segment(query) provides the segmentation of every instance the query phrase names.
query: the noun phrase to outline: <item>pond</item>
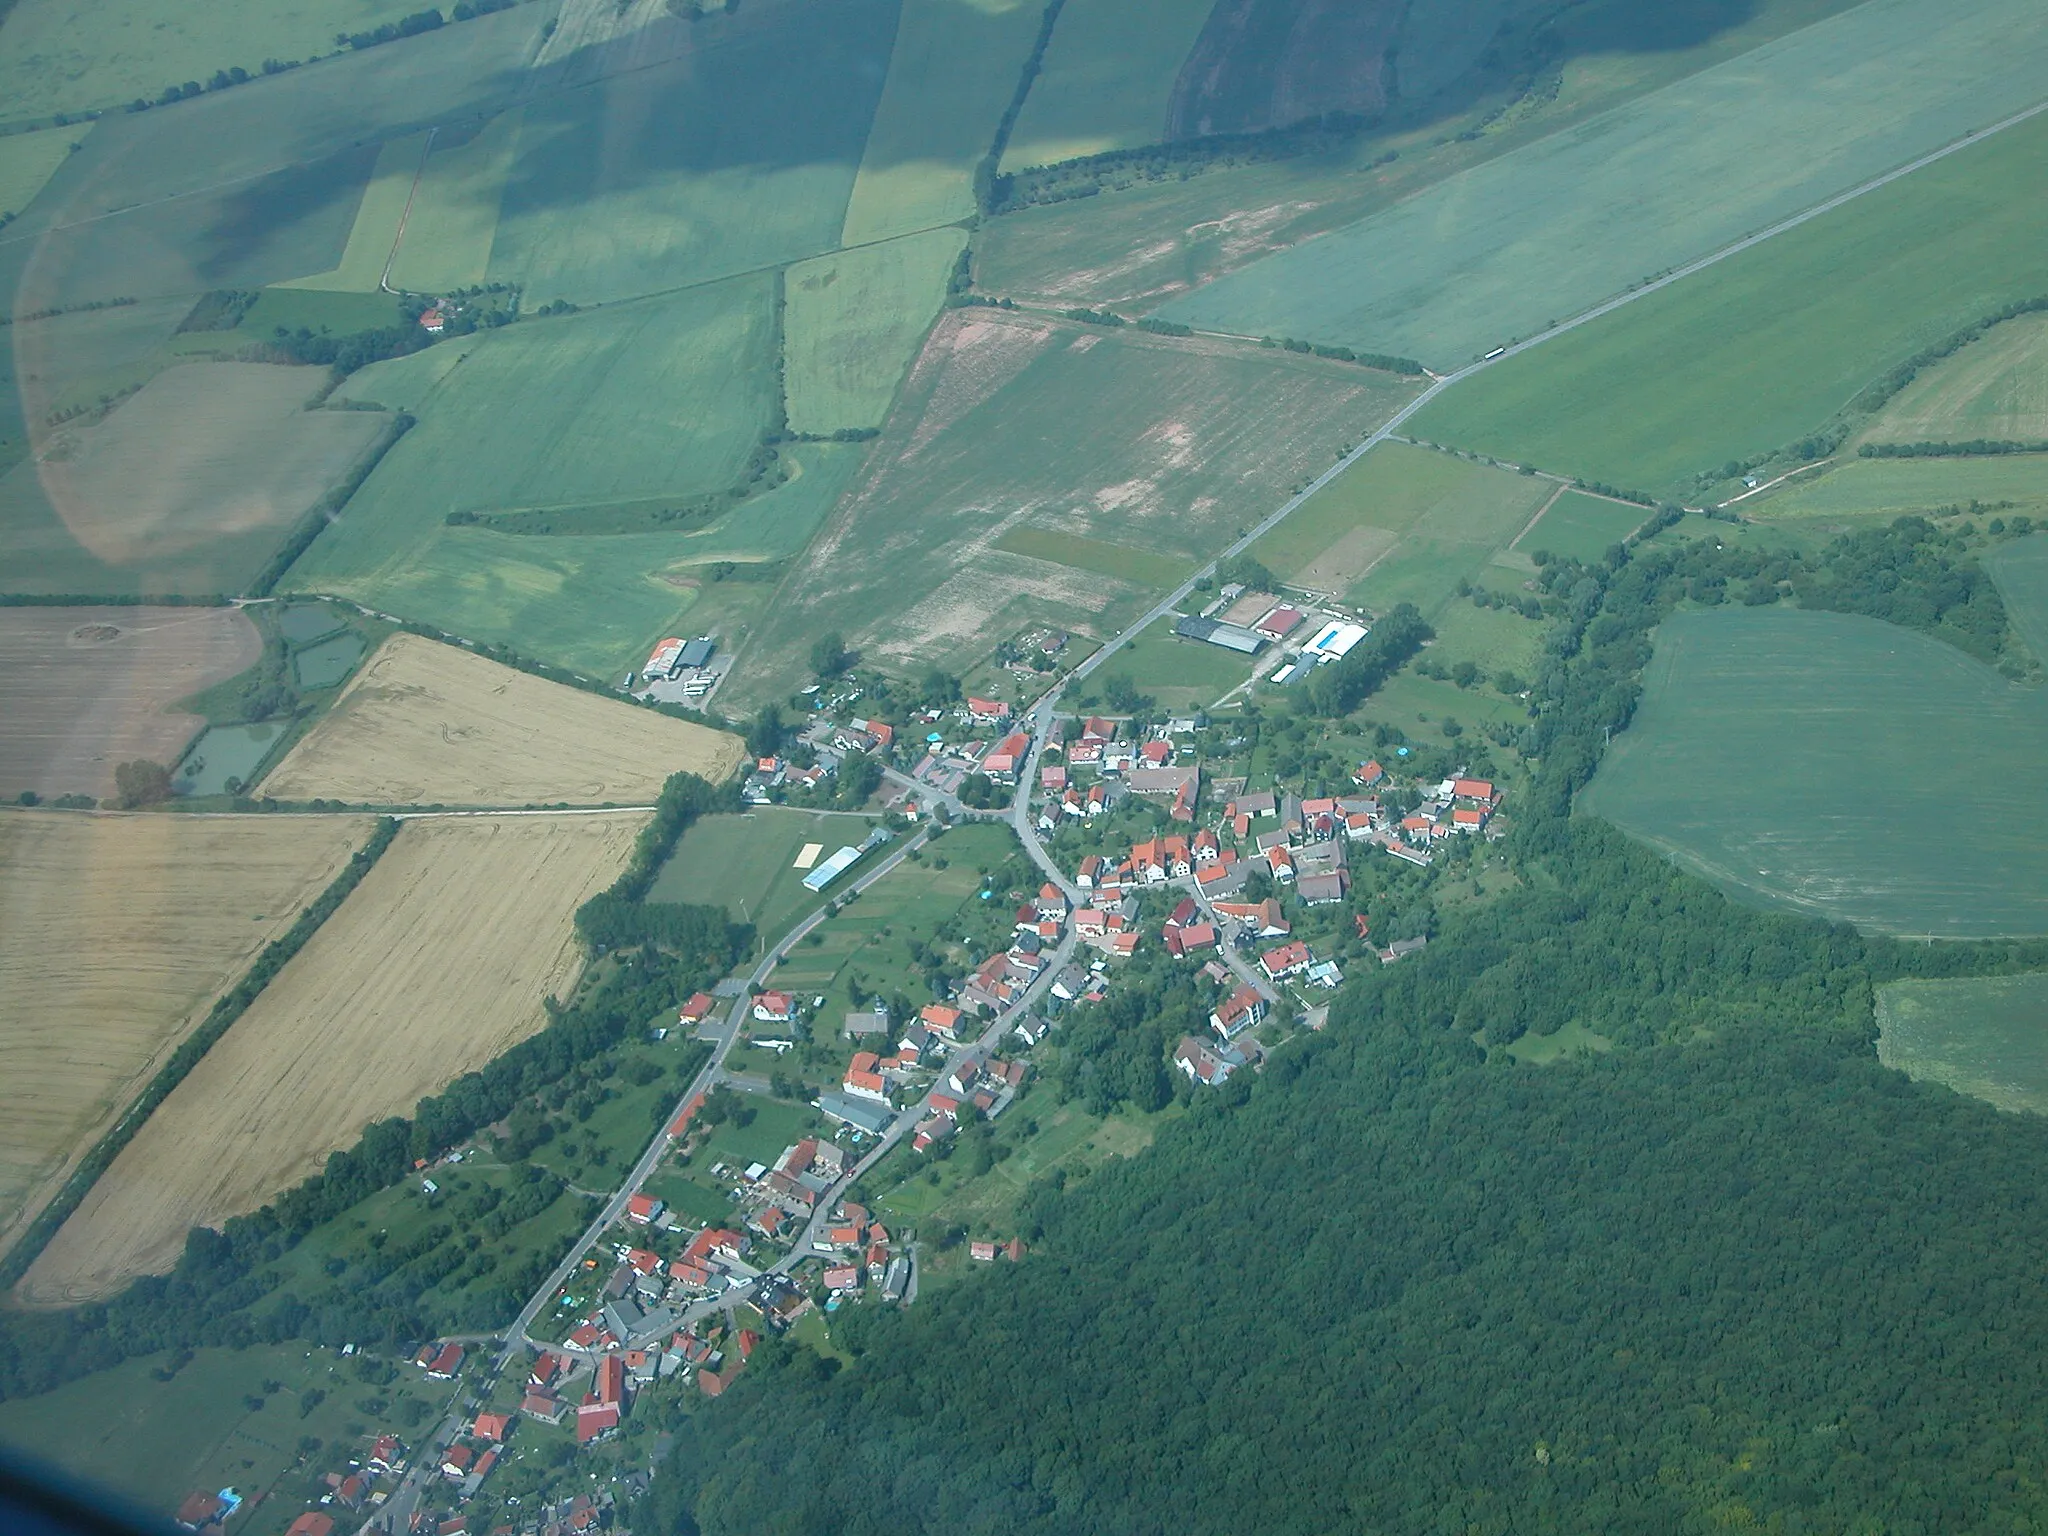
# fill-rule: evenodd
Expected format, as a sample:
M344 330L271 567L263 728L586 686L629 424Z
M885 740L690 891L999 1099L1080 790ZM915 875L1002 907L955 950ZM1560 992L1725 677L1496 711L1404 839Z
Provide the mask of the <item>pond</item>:
M295 646L304 645L332 634L343 626L344 621L341 615L324 603L302 604L287 605L281 612L278 619L279 632L287 642Z
M352 632L344 632L299 651L293 657L296 680L301 688L317 689L335 686L345 678L366 650L365 640Z
M280 722L210 727L199 737L177 768L173 782L174 791L182 796L230 794L229 779L246 786L273 749L285 728Z

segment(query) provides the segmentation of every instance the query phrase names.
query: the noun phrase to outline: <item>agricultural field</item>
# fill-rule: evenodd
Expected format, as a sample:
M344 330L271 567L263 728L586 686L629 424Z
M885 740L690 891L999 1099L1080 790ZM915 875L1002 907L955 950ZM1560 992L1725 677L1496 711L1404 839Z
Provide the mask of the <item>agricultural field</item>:
M82 139L85 127L52 128L0 137L0 216L18 214L27 207Z
M1414 387L1391 376L1290 354L1100 331L983 309L950 311L930 339L860 480L795 566L727 688L754 699L777 696L804 679L810 641L829 628L876 661L908 669L940 663L963 673L1004 638L1035 622L1102 636L1135 616L1154 587L1093 570L1095 545L1113 545L1192 565L1208 557L1314 471L1389 415ZM1028 528L1079 540L1072 565L1006 551L1002 541ZM922 594L905 594L900 576L907 569L924 573Z
M1877 443L1955 442L1981 439L2034 442L2048 441L2048 314L2034 313L2003 322L1944 361L1924 371L1893 398L1859 434L1860 440Z
M1549 504L1538 521L1517 539L1516 548L1591 562L1601 558L1608 548L1627 539L1650 517L1650 511L1642 506L1565 488Z
M167 1521L189 1491L234 1486L247 1501L235 1524L248 1532L274 1536L297 1510L300 1485L311 1483L353 1438L349 1426L380 1427L355 1404L369 1396L386 1399L390 1426L410 1439L418 1426L439 1420L457 1389L453 1384L423 1382L410 1371L381 1386L366 1383L357 1360L344 1360L337 1351L296 1343L196 1350L181 1366L173 1353L139 1356L79 1377L48 1393L0 1402L0 1439L134 1503L140 1509ZM332 1449L309 1465L301 1461L298 1441L311 1434ZM249 1505L269 1493L260 1509Z
M865 136L837 244L851 247L955 223L976 214L975 168L987 153L1038 32L1043 8L1026 0L902 0L885 80Z
M1885 1064L1918 1080L1937 1082L2006 1110L2048 1114L2048 974L1894 982L1877 993L1878 1056Z
M2048 535L2036 535L2004 545L1986 564L2006 604L2010 622L2032 652L2036 660L2048 666Z
M169 368L101 421L62 425L41 436L35 462L23 461L0 480L0 560L10 590L43 593L208 593L240 591L263 567L290 528L362 458L385 424L377 413L301 409L322 376L312 369L253 363L208 363Z
M1161 309L1166 319L1238 333L1287 335L1416 357L1445 369L1589 307L1599 301L2036 103L2048 45L2029 0L1874 0L1464 173L1357 225L1254 264Z
M1176 587L1192 568L1189 560L1126 545L1078 536L1068 536L1043 527L1024 525L1011 528L996 541L996 549L1145 586L1161 588Z
M873 824L869 817L764 805L736 815L705 816L693 823L657 876L649 900L724 905L736 920L752 923L768 941L793 919L822 900L801 885L807 869L795 865L800 853L811 844L822 845L821 859L847 844L859 844Z
M737 768L743 747L738 737L536 678L458 648L400 633L392 636L355 675L327 714L265 779L263 793L283 799L337 799L355 803L491 805L652 801L669 774L688 770L718 783Z
M1474 579L1523 530L1558 489L1551 480L1517 474L1438 451L1402 443L1384 443L1373 450L1252 547L1251 554L1288 582L1381 612L1401 602L1414 603L1427 617L1449 598L1460 579Z
M825 435L844 429L879 428L895 393L946 299L948 278L967 238L962 230L945 228L818 257L791 267L785 277L784 381L790 430Z
M1802 477L1767 495L1743 504L1745 513L1772 522L1889 518L1980 501L1990 506L2036 512L2048 505L2048 454L1964 458L1853 459Z
M434 294L485 282L503 192L519 137L521 114L517 108L483 121L435 132L389 275L394 288Z
M2039 117L1971 147L1627 307L1498 365L1431 402L1412 422L1418 436L1646 492L1692 496L1728 462L1771 452L1822 426L1866 386L1911 355L2007 302L2048 288L2047 117Z
M188 1229L252 1210L316 1170L331 1151L351 1144L365 1123L397 1114L545 1025L544 996L564 994L583 963L572 924L575 907L618 874L645 816L624 814L436 819L409 824L344 904L147 1121L28 1271L22 1292L44 1303L107 1295L134 1275L162 1271L176 1259Z
M1776 905L1886 933L1954 939L2048 932L2048 825L2010 786L2028 781L2048 746L2048 692L2011 685L1987 667L1938 641L1860 616L1750 608L1678 613L1663 624L1631 728L1616 736L1582 804L1740 899Z
M522 284L528 304L607 302L706 282L820 254L838 243L888 55L897 7L886 0L794 0L784 5L749 7L691 25L667 19L641 35L648 57L590 83L538 94L527 105L501 202L488 276Z
M284 282L278 287L368 294L380 292L427 155L431 135L423 132L390 139L381 145L370 178L359 203L339 263L334 269Z
M1004 172L1157 143L1165 138L1175 84L1214 6L1211 0L1148 0L1140 5L1123 0L1067 0L999 167Z
M370 833L367 818L105 817L20 810L0 815L0 990L8 999L8 1029L0 1038L0 1077L10 1085L10 1110L0 1128L0 1249L46 1204L73 1167L230 985L329 883Z
M0 607L0 716L8 723L0 735L0 798L11 800L27 789L47 798L82 793L101 798L114 794L114 768L121 762L143 757L170 766L204 722L175 708L177 700L242 673L261 656L261 636L247 617L234 609L117 607Z

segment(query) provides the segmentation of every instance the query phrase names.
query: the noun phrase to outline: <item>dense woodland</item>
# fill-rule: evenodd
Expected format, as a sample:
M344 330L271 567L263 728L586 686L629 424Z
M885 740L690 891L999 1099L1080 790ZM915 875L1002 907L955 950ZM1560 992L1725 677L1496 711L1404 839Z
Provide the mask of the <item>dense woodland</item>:
M1147 1155L1026 1200L1031 1257L931 1295L912 1313L857 1311L834 1325L852 1368L777 1344L717 1406L687 1419L644 1515L661 1531L1378 1531L2022 1530L2048 1525L2048 1499L2031 1471L2048 1455L2048 1310L2037 1258L2048 1244L2048 1127L1909 1080L1876 1064L1871 992L1886 978L2048 967L2048 943L1909 946L1735 904L1570 807L1610 731L1629 723L1655 623L1679 600L1757 581L1775 557L1700 543L1619 550L1601 566L1556 561L1542 575L1554 624L1524 745L1538 770L1510 846L1519 888L1443 912L1437 944L1395 967L1361 970L1340 996L1327 1032L1197 1104ZM1971 581L1966 551L1908 528L1831 550L1814 596L1867 612L1903 588ZM1618 1049L1543 1069L1513 1065L1496 1047L1570 1022L1600 1030ZM1956 603L1895 604L1894 618L1943 634Z

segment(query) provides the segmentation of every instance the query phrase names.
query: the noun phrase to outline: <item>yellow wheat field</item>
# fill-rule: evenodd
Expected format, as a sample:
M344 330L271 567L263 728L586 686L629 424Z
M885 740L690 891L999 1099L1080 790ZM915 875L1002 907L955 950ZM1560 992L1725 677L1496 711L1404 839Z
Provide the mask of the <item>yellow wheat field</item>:
M70 1171L225 990L331 880L371 832L368 818L117 816L12 811L0 816L0 1082L6 1085L5 1113L0 1113L0 1249L42 1208Z
M543 997L566 989L581 967L571 919L578 904L616 877L646 816L621 813L443 818L409 821L359 887L151 1117L32 1266L21 1287L24 1300L49 1303L105 1296L136 1274L164 1271L176 1261L189 1228L246 1213L313 1172L373 1119L410 1112L418 1099L486 1062L545 1024Z
M536 678L455 647L400 633L391 637L357 673L329 713L284 759L261 786L264 794L292 800L335 799L364 804L519 805L523 804L650 803L669 774L687 769L717 783L732 774L744 749L738 737Z

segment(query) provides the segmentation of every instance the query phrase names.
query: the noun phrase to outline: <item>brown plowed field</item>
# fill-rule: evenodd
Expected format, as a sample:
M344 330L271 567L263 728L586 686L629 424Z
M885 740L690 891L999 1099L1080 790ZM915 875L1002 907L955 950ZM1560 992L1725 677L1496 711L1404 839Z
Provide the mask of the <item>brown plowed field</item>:
M75 1164L142 1088L150 1075L254 959L332 879L371 832L368 818L106 816L43 812L0 813L0 1082L6 1085L5 1113L0 1115L0 1251L41 1210Z
M103 797L114 794L114 768L118 762L143 757L171 765L203 723L197 716L171 712L172 702L243 671L261 656L261 636L248 618L235 609L110 607L0 608L0 797L11 799L28 789L50 799L71 792Z
M106 1296L137 1274L164 1271L175 1262L190 1228L250 1211L313 1172L373 1119L409 1113L417 1101L543 1027L543 996L566 989L581 967L571 922L576 906L618 874L644 814L440 818L409 823L349 899L150 1118L29 1270L21 1292L31 1302L52 1303Z
M743 750L739 737L536 678L458 648L398 633L360 670L331 710L262 783L263 793L286 800L335 799L364 804L528 805L651 802L670 773L687 770L718 783L737 769Z

